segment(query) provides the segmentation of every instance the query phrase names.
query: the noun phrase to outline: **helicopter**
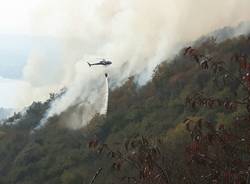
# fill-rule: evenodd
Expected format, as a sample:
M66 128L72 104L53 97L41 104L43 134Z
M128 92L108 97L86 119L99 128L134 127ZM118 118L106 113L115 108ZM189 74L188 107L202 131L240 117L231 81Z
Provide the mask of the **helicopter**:
M89 66L90 67L94 65L100 65L107 66L112 64L112 62L104 59L103 58L100 62L96 63L92 63L92 64L88 62L87 62Z

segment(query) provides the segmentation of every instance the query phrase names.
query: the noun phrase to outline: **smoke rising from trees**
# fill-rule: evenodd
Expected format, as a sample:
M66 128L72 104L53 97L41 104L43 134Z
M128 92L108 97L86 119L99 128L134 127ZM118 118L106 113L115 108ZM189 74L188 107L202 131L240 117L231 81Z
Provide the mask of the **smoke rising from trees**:
M60 114L73 106L77 106L79 109L77 117L81 116L81 118L72 118L72 121L68 121L67 126L73 128L79 128L87 124L96 113L101 113L105 99L105 83L104 72L109 73L112 88L119 86L125 82L131 76L135 76L139 84L144 84L150 79L154 68L161 62L169 57L173 56L183 44L193 40L218 28L225 26L233 26L243 21L250 20L250 0L224 0L218 1L196 0L129 0L125 1L119 0L45 0L36 11L33 22L34 34L41 35L49 35L57 38L61 45L60 62L54 67L53 61L49 62L37 55L39 62L31 57L24 71L25 79L35 87L29 89L32 93L36 93L32 97L28 96L27 101L43 99L48 93L66 86L68 90L64 96L53 103L45 119ZM113 66L105 68L99 67L93 67L89 68L85 61L93 62L99 60L96 58L107 58L113 61ZM48 73L53 74L48 77Z

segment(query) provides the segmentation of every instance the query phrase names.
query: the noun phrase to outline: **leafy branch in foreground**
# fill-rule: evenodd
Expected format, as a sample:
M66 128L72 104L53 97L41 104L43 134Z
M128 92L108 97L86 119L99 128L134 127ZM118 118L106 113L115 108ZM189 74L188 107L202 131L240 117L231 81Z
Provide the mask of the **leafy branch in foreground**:
M112 159L112 164L111 166L114 171L119 171L129 169L128 175L122 176L118 179L122 183L136 183L140 184L145 183L167 184L169 181L168 171L166 168L166 156L161 153L160 148L160 142L158 139L158 143L154 142L151 140L142 136L135 136L125 141L122 147L122 150L114 150L110 148L107 144L99 144L97 140L93 140L89 142L89 148L96 150L99 154L101 153L105 153L107 157Z
M204 61L202 55L195 49L190 47L185 50L185 55L195 58L196 62L201 65L202 62L206 62L206 70L211 69L214 74L219 73L217 80L222 77L224 85L230 85L229 82L236 82L241 86L244 91L244 97L239 97L236 93L236 100L232 100L227 97L223 99L212 97L208 97L200 92L190 95L186 99L186 104L191 106L193 108L199 107L212 108L220 107L235 113L242 105L245 110L243 115L234 117L234 122L230 122L231 128L226 129L223 122L216 123L207 121L203 119L193 120L188 118L184 121L187 131L189 131L192 139L192 143L186 147L187 158L188 162L190 175L192 175L197 183L249 183L250 165L250 128L249 124L250 116L250 80L249 76L250 70L250 64L248 63L246 55L233 55L231 62L236 62L239 66L239 73L236 75L227 70L224 62L218 62L212 57ZM200 69L204 69L202 65Z

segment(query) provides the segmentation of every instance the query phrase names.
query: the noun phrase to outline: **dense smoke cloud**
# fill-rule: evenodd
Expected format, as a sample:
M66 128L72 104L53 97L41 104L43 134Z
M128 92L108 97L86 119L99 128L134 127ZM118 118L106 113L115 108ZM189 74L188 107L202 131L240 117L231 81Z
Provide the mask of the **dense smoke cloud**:
M95 113L100 113L105 100L105 82L104 73L108 71L113 88L120 85L130 76L133 75L137 76L138 82L142 84L149 80L156 65L165 59L174 55L179 47L184 43L192 40L210 32L220 27L234 25L246 20L250 20L250 0L221 0L219 1L195 0L88 0L45 0L34 14L34 33L40 35L48 35L56 37L60 41L62 48L60 63L56 67L52 67L54 62L38 62L30 61L24 71L27 80L38 88L41 86L45 93L63 86L67 86L68 90L64 96L53 104L46 117L60 114L70 107L78 105L79 108L85 110L79 111L81 118L75 118L66 125L73 128L78 128L84 126L92 118ZM85 61L99 61L95 59L100 57L109 59L113 61L113 65L107 68L97 67L90 68L86 65ZM46 70L52 71L53 75L48 76Z

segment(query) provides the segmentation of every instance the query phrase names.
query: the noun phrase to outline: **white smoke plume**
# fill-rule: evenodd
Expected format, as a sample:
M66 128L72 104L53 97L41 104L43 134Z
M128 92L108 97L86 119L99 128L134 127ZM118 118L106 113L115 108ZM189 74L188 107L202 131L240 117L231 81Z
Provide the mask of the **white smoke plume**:
M24 72L26 80L36 84L35 89L43 89L38 96L42 96L52 89L58 89L63 86L67 86L68 90L64 96L53 104L45 119L62 113L70 107L77 105L82 109L82 118L73 118L69 121L67 126L73 128L79 128L87 124L94 114L101 112L105 100L104 77L105 72L109 73L112 87L120 86L129 76L133 75L137 76L138 82L143 84L150 79L153 70L157 65L168 57L172 56L177 52L176 48L183 43L190 41L221 27L236 25L242 21L250 20L250 0L222 0L218 1L198 0L44 0L38 9L34 14L34 34L41 35L48 35L56 37L60 41L62 48L60 63L55 68L53 62L29 62ZM111 59L114 65L105 69L101 67L93 67L89 68L85 61L93 62L99 57ZM46 71L54 74L48 76Z

